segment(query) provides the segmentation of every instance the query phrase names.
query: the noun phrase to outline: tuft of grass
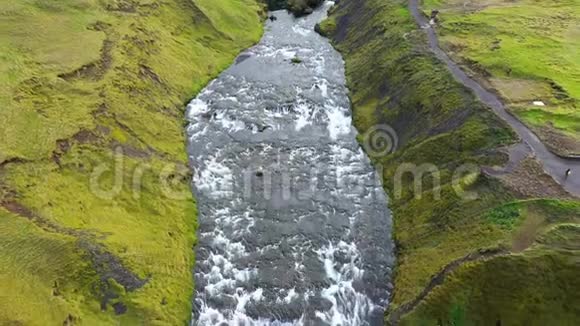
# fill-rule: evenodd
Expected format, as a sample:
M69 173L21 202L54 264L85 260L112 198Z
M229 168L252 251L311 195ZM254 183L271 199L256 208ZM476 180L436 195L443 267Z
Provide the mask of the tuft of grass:
M549 231L539 237L538 242L543 245L553 248L566 249L564 250L576 251L580 250L580 225L576 224L568 223L562 223L564 224L559 224L550 229Z
M184 104L232 61L238 52L258 41L262 31L263 4L253 0L203 0L162 2L155 0L74 0L52 1L23 0L4 4L0 10L0 106L0 226L2 298L0 302L0 324L11 323L34 325L82 323L87 324L140 324L173 325L185 324L191 315L196 217L196 206L189 189L190 175L179 168L186 163L183 127ZM118 261L121 269L145 282L142 287L133 288L107 270L91 248L98 248ZM121 185L110 199L98 195L91 178L98 169L105 171L97 180L99 190L112 190L119 181ZM126 305L125 314L115 315L113 304Z
M520 216L520 209L518 203L510 203L493 209L489 211L486 215L486 219L490 222L498 225L505 228L510 229L517 223Z
M315 28L316 32L323 36L327 37L333 35L336 31L337 26L336 24L336 20L331 17L330 17L315 26Z
M302 59L301 59L298 57L294 57L291 59L291 63L295 64L299 64L302 63Z

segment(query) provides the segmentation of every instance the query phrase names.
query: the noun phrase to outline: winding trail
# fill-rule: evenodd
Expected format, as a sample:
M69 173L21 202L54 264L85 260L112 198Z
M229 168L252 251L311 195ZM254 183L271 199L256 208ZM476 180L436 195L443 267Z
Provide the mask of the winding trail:
M499 256L508 254L510 252L502 248L494 248L492 249L484 249L471 253L461 258L455 260L448 264L436 274L432 278L428 285L423 290L415 299L402 305L397 309L390 313L387 322L390 325L398 325L401 317L414 310L431 292L435 287L441 285L444 281L446 277L461 267L466 263L489 259Z
M471 78L453 61L449 57L440 47L435 29L430 25L427 18L422 13L419 8L419 0L409 0L409 8L417 24L424 30L427 35L430 49L438 59L444 62L456 80L473 91L481 101L488 106L501 118L511 126L511 127L526 144L531 148L537 159L542 165L545 172L549 175L567 191L576 197L580 197L580 159L572 158L564 158L556 155L549 150L532 131L528 128L519 120L507 111L499 98L494 94L487 90L476 81ZM565 172L568 169L572 169L572 175L566 179Z

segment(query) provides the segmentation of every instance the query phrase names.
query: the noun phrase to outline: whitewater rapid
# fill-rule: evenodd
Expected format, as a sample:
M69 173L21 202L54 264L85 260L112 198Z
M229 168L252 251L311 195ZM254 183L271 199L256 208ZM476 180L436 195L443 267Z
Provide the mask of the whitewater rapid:
M369 160L356 141L357 132L352 125L343 61L327 40L314 32L314 25L323 19L331 2L305 18L296 19L283 11L273 12L277 20L267 22L261 42L240 55L232 66L206 87L188 106L187 116L190 123L187 128L189 161L194 171L194 192L198 206L199 228L195 275L196 289L192 325L381 325L391 288L391 277L394 260L390 214L385 193Z

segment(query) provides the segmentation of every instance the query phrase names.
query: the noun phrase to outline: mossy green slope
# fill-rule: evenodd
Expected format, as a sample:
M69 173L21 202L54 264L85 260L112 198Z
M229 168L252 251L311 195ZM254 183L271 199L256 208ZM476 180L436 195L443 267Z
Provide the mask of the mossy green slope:
M0 106L0 224L3 232L0 240L1 274L0 323L35 325L58 324L111 324L124 323L179 325L190 319L196 220L195 204L190 193L183 132L183 115L185 103L221 70L227 67L238 52L256 42L261 34L263 5L253 0L178 0L166 1L148 0L16 1L2 0L0 7Z
M415 24L403 0L351 0L341 1L328 20L318 26L322 33L331 36L335 45L345 58L348 84L353 105L354 123L361 134L361 142L368 147L366 133L373 131L375 125L389 124L398 134L399 148L393 154L373 158L376 167L383 172L384 185L391 197L398 260L390 312L401 312L425 290L436 275L450 264L485 249L518 252L531 245L530 240L522 240L512 247L512 242L519 232L520 202L522 198L497 179L481 172L480 167L505 163L505 157L497 149L516 141L513 132L487 108L480 104L471 93L453 79L445 66L436 60L427 47L424 34ZM438 324L436 309L425 309L426 313L412 319L426 321L428 326ZM414 180L411 172L400 174L405 163L410 170L426 172L415 176L423 183L423 190L417 194L414 190ZM502 310L518 306L517 302L494 297L492 292L485 300L510 301ZM487 321L495 318L490 316L500 312L492 307L486 312L477 311ZM564 298L548 297L546 306L562 304ZM478 284L465 280L461 285L476 292ZM533 308L524 304L520 309L531 312ZM412 318L403 312L401 323ZM427 172L430 166L439 171L434 174ZM469 318L479 318L472 310ZM569 278L570 274L561 274L562 279ZM486 282L495 282L491 275ZM428 300L433 297L433 293L427 293ZM567 221L555 219L555 224ZM523 282L529 284L535 280L530 279ZM550 287L551 283L536 285ZM448 286L445 282L436 289ZM475 298L470 304L477 305ZM557 253L548 249L548 254Z
M472 98L471 94L454 82L443 66L422 47L423 35L417 30L403 2L369 0L347 2L336 11L332 19L337 19L336 44L345 57L349 86L352 98L355 124L362 135L376 124L388 123L397 131L400 148L392 155L375 159L376 166L383 169L385 185L393 198L391 205L395 218L395 234L398 250L398 269L392 308L411 299L420 292L432 275L450 261L463 256L479 246L492 246L503 236L502 231L491 224L482 223L481 213L512 198L495 181L482 175L473 180L466 190L475 191L480 196L478 201L464 201L453 191L451 181L455 168L467 162L484 163L494 161L494 155L488 155L499 144L511 141L511 134L495 117ZM411 163L419 166L425 163L436 165L441 173L441 200L434 200L435 193L426 173L423 196L415 196L412 183L408 175L403 180L399 195L395 196L394 189L396 170L403 163Z
M579 306L580 296L578 291L580 284L576 276L578 269L580 249L580 204L576 202L564 202L549 200L537 200L516 203L509 205L519 213L514 216L512 238L504 245L516 248L526 248L526 250L509 255L494 257L488 260L465 264L447 278L443 285L434 289L430 295L410 314L402 318L401 325L576 325L580 314Z

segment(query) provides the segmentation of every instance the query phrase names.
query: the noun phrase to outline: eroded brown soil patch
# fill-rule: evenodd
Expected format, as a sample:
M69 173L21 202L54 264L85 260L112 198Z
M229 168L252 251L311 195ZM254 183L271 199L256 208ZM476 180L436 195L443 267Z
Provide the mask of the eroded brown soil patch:
M552 198L569 199L573 198L570 194L563 189L562 186L555 182L554 179L545 173L542 167L534 157L527 157L516 166L512 172L498 177L501 182L521 198Z

